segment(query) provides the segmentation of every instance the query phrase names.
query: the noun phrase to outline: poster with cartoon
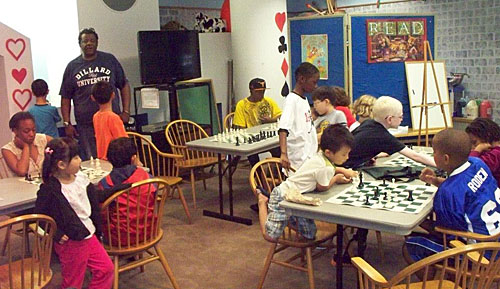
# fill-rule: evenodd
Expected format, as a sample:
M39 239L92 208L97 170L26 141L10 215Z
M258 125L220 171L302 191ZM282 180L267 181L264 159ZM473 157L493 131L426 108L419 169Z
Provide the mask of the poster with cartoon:
M366 19L367 47L367 57L368 63L394 62L417 61L422 61L424 48L423 44L427 37L426 18L411 18L409 19Z
M318 34L316 35L301 35L301 56L302 62L308 62L315 65L319 69L320 73L320 79L324 80L328 79L328 38L327 34Z

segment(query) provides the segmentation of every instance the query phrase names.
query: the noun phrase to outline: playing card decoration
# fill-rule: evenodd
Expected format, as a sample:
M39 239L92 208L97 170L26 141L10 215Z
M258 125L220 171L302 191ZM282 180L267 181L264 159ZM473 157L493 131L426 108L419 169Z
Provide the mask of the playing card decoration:
M289 92L289 87L286 81L285 82L281 90L281 95L285 97L289 94L290 90Z
M285 97L289 94L289 87L287 82L286 79L288 72L289 66L287 62L287 54L288 48L286 43L286 39L284 35L281 35L278 40L280 44L278 47L278 53L283 54L284 56L282 63L280 68L284 76L285 80L284 84L281 90L281 94L284 98ZM286 21L286 14L287 13L284 12L280 13L276 13L275 16L275 22L279 30L283 33L283 29Z
M285 42L285 38L286 37L282 36L279 38L279 42L282 44L278 46L278 50L281 54L282 52L284 55L287 50L287 44Z

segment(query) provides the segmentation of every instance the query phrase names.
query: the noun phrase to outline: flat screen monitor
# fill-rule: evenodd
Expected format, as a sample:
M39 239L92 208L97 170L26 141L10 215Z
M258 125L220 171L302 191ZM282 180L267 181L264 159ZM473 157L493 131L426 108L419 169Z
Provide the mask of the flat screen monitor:
M199 45L198 32L185 30L187 31L138 31L138 40L139 58L142 84L146 85L155 84L169 84L179 81L201 77L201 71Z

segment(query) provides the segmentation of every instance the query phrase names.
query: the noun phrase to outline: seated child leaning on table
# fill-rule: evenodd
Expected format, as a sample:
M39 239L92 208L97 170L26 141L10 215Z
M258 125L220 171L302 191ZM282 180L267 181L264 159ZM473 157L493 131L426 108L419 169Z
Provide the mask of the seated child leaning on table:
M137 155L137 149L132 139L126 137L122 137L113 140L110 142L107 153L107 159L114 166L109 175L102 179L98 185L100 189L109 189L121 184L131 184L151 178L153 177L142 168ZM131 190L129 199L127 200L126 196L120 197L116 200L124 206L128 201L129 205L129 211L120 211L117 216L116 212L112 211L111 216L111 225L112 236L116 236L118 221L120 218L121 229L122 235L120 239L124 246L128 241L126 231L130 232L131 244L135 244L137 241L141 242L144 237L143 229L140 230L139 236L139 240L136 240L136 231L141 228L137 228L136 221L139 218L156 218L152 210L148 211L138 208L153 208L154 198L148 198L144 195L138 200L140 193L139 188L135 188ZM125 214L130 214L130 224L127 229L127 222ZM117 245L119 240L111 240L113 245ZM152 190L149 194L153 195L156 190ZM148 227L147 232L149 233L152 229ZM141 189L148 190L145 187ZM102 219L106 222L106 218Z
M352 132L354 136L354 144L351 152L349 158L344 165L345 167L354 168L360 167L369 162L376 156L383 152L391 155L398 152L415 161L431 166L435 166L434 160L429 156L415 151L407 147L399 140L387 131L390 128L398 128L403 118L403 108L401 102L394 98L387 96L381 96L375 102L372 109L373 119L367 119L357 128Z
M278 239L282 234L289 221L297 228L299 233L306 239L315 239L316 229L314 220L293 216L288 219L284 209L279 207L279 203L285 199L285 194L295 190L301 193L316 191L326 191L336 183L349 183L358 174L355 171L338 167L336 165L341 164L347 159L353 142L353 136L343 124L336 124L327 127L323 132L321 139L320 150L312 157L306 160L302 166L291 176L279 186L274 188L271 194L268 206L269 214L266 208L268 198L262 194L258 195L259 213L259 218L262 231L266 233L271 239Z
M487 235L493 235L500 232L500 226L497 226L500 221L500 205L498 201L500 194L497 183L490 170L481 159L473 157L468 157L471 148L467 144L469 140L468 135L462 131L451 129L445 129L434 136L432 144L434 152L434 159L438 168L446 171L448 179L437 177L431 169L425 167L420 177L422 181L439 187L434 198L433 206L437 221L426 220L420 226L429 231L429 235L424 237L412 237L406 240L403 250L404 257L408 263L413 263L433 254L444 250L443 246L442 235L434 230L435 225L455 230L466 231Z

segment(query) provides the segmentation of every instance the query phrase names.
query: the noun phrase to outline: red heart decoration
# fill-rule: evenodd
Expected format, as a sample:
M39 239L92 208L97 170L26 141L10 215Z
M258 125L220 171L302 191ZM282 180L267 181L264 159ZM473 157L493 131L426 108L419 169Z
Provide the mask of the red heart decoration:
M275 18L275 20L276 24L281 32L283 31L283 29L286 19L286 13L284 12L280 13L276 13Z
M289 67L287 62L286 59L283 59L282 66L281 64L281 69L285 77L287 76L288 69Z
M15 40L13 39L8 39L5 44L6 46L7 51L18 61L22 55L25 50L26 46L24 39L20 38L19 38ZM17 43L20 42L20 44Z
M19 89L15 89L12 94L12 97L14 101L21 110L24 111L24 110L32 100L32 94L31 90L27 89L22 90L22 91ZM21 99L18 100L18 94L20 94ZM27 96L24 95L27 94Z
M20 69L22 70L13 69L11 72L12 75L15 80L21 85L26 76L27 72L28 71L24 68Z

